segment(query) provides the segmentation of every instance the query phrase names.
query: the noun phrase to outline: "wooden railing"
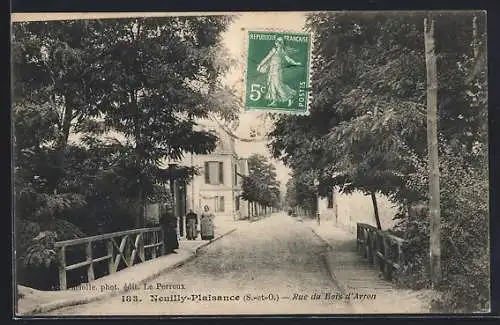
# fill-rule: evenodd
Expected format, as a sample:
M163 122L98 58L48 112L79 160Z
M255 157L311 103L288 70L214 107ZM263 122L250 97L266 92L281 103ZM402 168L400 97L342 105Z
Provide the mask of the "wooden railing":
M384 278L388 280L392 279L393 272L401 269L404 259L403 249L406 241L403 239L378 229L374 226L362 223L357 223L357 249L375 268L379 269L384 276Z
M144 228L118 232L70 240L56 242L54 246L56 250L58 258L59 278L59 289L63 290L67 289L67 273L68 271L86 268L87 280L89 282L95 279L94 266L98 263L107 262L107 275L120 270L159 256L164 255L163 234L161 227L155 227L153 228ZM82 248L84 245L84 253L85 259L69 265L67 263L67 248L73 248L77 247ZM99 250L106 253L104 256L94 257L94 250Z

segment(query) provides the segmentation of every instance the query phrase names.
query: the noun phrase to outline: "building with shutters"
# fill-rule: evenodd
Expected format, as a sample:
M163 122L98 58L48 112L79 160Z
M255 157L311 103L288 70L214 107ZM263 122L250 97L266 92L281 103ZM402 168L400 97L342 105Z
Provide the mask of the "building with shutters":
M197 213L201 213L205 205L209 206L211 211L216 215L216 222L231 221L247 218L248 214L247 202L241 199L243 176L248 175L248 167L247 160L238 157L235 148L235 140L222 128L214 122L204 121L199 123L202 128L208 131L215 132L219 138L215 151L210 154L203 155L187 154L179 163L180 165L197 167L201 173L193 178L185 187L186 201L187 210L192 209Z
M170 166L192 166L198 168L199 174L193 177L189 182L173 177L168 186L172 194L174 213L178 220L178 232L180 237L185 236L185 216L190 209L201 215L204 205L209 205L211 211L216 215L215 223L230 222L248 217L248 203L241 198L243 176L248 175L248 166L247 159L239 158L235 150L235 140L222 128L216 122L204 121L198 121L199 128L218 134L219 139L216 149L210 154L205 155L187 154L180 160L164 160L163 167L167 172ZM146 204L145 217L150 223L158 222L161 212L160 203Z

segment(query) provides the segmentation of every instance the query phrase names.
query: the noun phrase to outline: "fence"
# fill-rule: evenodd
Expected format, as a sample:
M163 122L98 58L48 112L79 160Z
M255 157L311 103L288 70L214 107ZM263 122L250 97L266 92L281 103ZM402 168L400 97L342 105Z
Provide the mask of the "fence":
M388 280L392 279L394 271L400 270L404 261L403 249L406 241L403 239L378 229L374 226L362 223L357 223L357 249L375 268L379 269L384 276L384 278Z
M58 258L59 284L59 289L63 290L67 289L67 272L83 268L86 268L87 279L88 283L96 278L94 270L94 266L98 263L107 262L107 275L120 270L148 260L153 259L164 254L163 237L164 235L161 227L155 227L130 230L70 240L56 242L54 246L56 250ZM83 247L84 245L84 253L85 259L68 265L67 254L67 248ZM105 256L94 257L93 253L97 250L105 253Z

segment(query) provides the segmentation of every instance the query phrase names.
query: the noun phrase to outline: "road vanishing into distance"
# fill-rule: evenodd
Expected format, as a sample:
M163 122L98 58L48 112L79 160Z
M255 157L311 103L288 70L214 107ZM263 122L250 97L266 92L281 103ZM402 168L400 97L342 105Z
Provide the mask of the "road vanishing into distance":
M324 255L328 247L305 224L281 212L259 221L242 225L234 232L214 242L203 249L196 258L175 269L161 275L145 284L140 284L137 290L130 291L122 295L111 297L91 303L63 308L44 314L61 316L96 315L122 316L131 315L159 315L170 316L193 315L212 315L307 314L347 314L352 312L350 305L334 297L340 293L327 268Z

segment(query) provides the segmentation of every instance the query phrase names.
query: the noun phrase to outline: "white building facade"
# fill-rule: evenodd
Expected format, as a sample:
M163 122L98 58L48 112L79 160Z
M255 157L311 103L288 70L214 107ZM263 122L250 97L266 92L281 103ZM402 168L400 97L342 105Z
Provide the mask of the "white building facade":
M204 206L208 206L212 212L216 215L216 222L222 222L233 221L246 218L248 215L248 205L246 201L241 198L243 177L248 175L248 164L246 159L240 159L236 153L235 148L235 140L222 128L214 122L204 121L199 125L206 130L216 133L219 138L215 151L209 154L202 155L190 154L186 154L179 164L186 166L192 166L198 168L199 174L194 176L192 180L186 185L186 198L187 210L191 209L199 214L203 211Z
M351 194L341 194L338 190L334 190L330 196L325 198L320 198L318 202L318 207L321 219L335 221L336 225L352 233L356 233L356 223L364 223L376 226L375 214L373 204L371 197L360 192L356 191ZM377 194L376 196L378 211L382 229L386 229L390 228L395 224L393 219L397 212L397 207L384 195Z

